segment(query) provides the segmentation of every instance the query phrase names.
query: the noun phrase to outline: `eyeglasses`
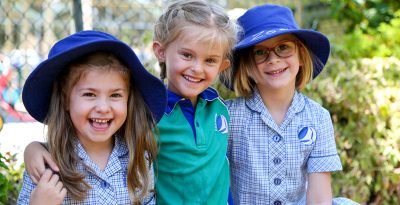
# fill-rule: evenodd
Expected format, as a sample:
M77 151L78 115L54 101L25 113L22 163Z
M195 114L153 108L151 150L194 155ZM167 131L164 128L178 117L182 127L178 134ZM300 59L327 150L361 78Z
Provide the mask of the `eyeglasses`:
M260 64L264 62L269 58L271 51L275 53L278 57L285 58L292 56L295 52L296 50L297 40L283 40L285 41L278 42L274 47L270 48L269 48L258 46L253 49L255 64Z

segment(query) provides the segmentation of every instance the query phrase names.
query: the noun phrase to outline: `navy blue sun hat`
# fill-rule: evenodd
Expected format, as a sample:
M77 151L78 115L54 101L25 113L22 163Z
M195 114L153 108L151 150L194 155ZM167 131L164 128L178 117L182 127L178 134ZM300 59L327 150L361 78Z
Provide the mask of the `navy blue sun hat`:
M145 102L151 111L155 120L158 122L163 115L167 101L166 89L161 80L149 73L143 66L132 49L128 45L111 35L100 31L87 30L75 33L57 42L51 49L49 53L48 58L38 65L28 77L25 82L22 94L22 99L26 109L30 115L38 121L43 123L48 112L53 83L58 75L69 63L86 54L97 51L103 51L112 53L117 56L120 60L126 64L132 75L134 85L137 86L144 99Z
M242 26L243 32L239 38L239 41L235 47L235 51L253 46L266 40L285 34L291 33L296 35L311 51L318 59L320 63L313 58L313 78L315 78L323 69L328 59L330 52L330 43L326 36L319 32L312 30L299 28L294 18L293 12L288 8L283 6L270 4L264 4L266 5L257 6L252 8L247 11L238 19L238 23Z

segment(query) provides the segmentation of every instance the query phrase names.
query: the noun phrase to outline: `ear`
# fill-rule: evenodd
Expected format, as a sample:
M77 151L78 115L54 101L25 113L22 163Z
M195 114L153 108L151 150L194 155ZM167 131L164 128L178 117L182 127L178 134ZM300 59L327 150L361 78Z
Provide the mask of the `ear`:
M165 49L161 43L157 41L154 41L153 44L153 51L159 63L160 62L165 62Z
M226 58L222 61L222 62L220 66L219 71L220 73L225 70L230 66L230 60Z

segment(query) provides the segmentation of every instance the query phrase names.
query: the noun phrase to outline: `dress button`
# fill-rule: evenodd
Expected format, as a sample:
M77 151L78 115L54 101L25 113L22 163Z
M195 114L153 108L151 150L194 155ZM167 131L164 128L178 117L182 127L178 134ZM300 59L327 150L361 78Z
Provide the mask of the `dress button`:
M102 182L101 180L101 186L103 189L108 188L108 183L107 182L103 180Z
M273 141L277 142L281 141L281 137L278 135L276 135L273 137Z
M282 181L281 179L277 178L274 179L274 184L276 185L280 185Z
M283 203L281 201L277 200L275 202L274 200L274 205L281 205Z
M273 160L273 163L276 164L276 165L281 163L281 159L279 157L275 157Z

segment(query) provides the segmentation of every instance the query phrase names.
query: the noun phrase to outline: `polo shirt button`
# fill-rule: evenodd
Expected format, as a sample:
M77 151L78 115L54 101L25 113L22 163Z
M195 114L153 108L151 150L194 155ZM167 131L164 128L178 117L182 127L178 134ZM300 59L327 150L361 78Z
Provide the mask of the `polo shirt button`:
M108 183L107 182L103 180L102 182L101 180L101 188L105 189L108 188Z
M279 157L275 157L273 160L273 163L276 164L276 165L281 163L281 159Z
M277 142L281 141L281 137L278 135L276 135L273 137L273 141Z
M199 123L197 122L196 121L196 126L199 127Z
M274 200L274 205L281 205L283 203L281 201L277 200L275 202Z
M274 179L274 184L276 185L280 185L282 181L281 179L277 178Z

